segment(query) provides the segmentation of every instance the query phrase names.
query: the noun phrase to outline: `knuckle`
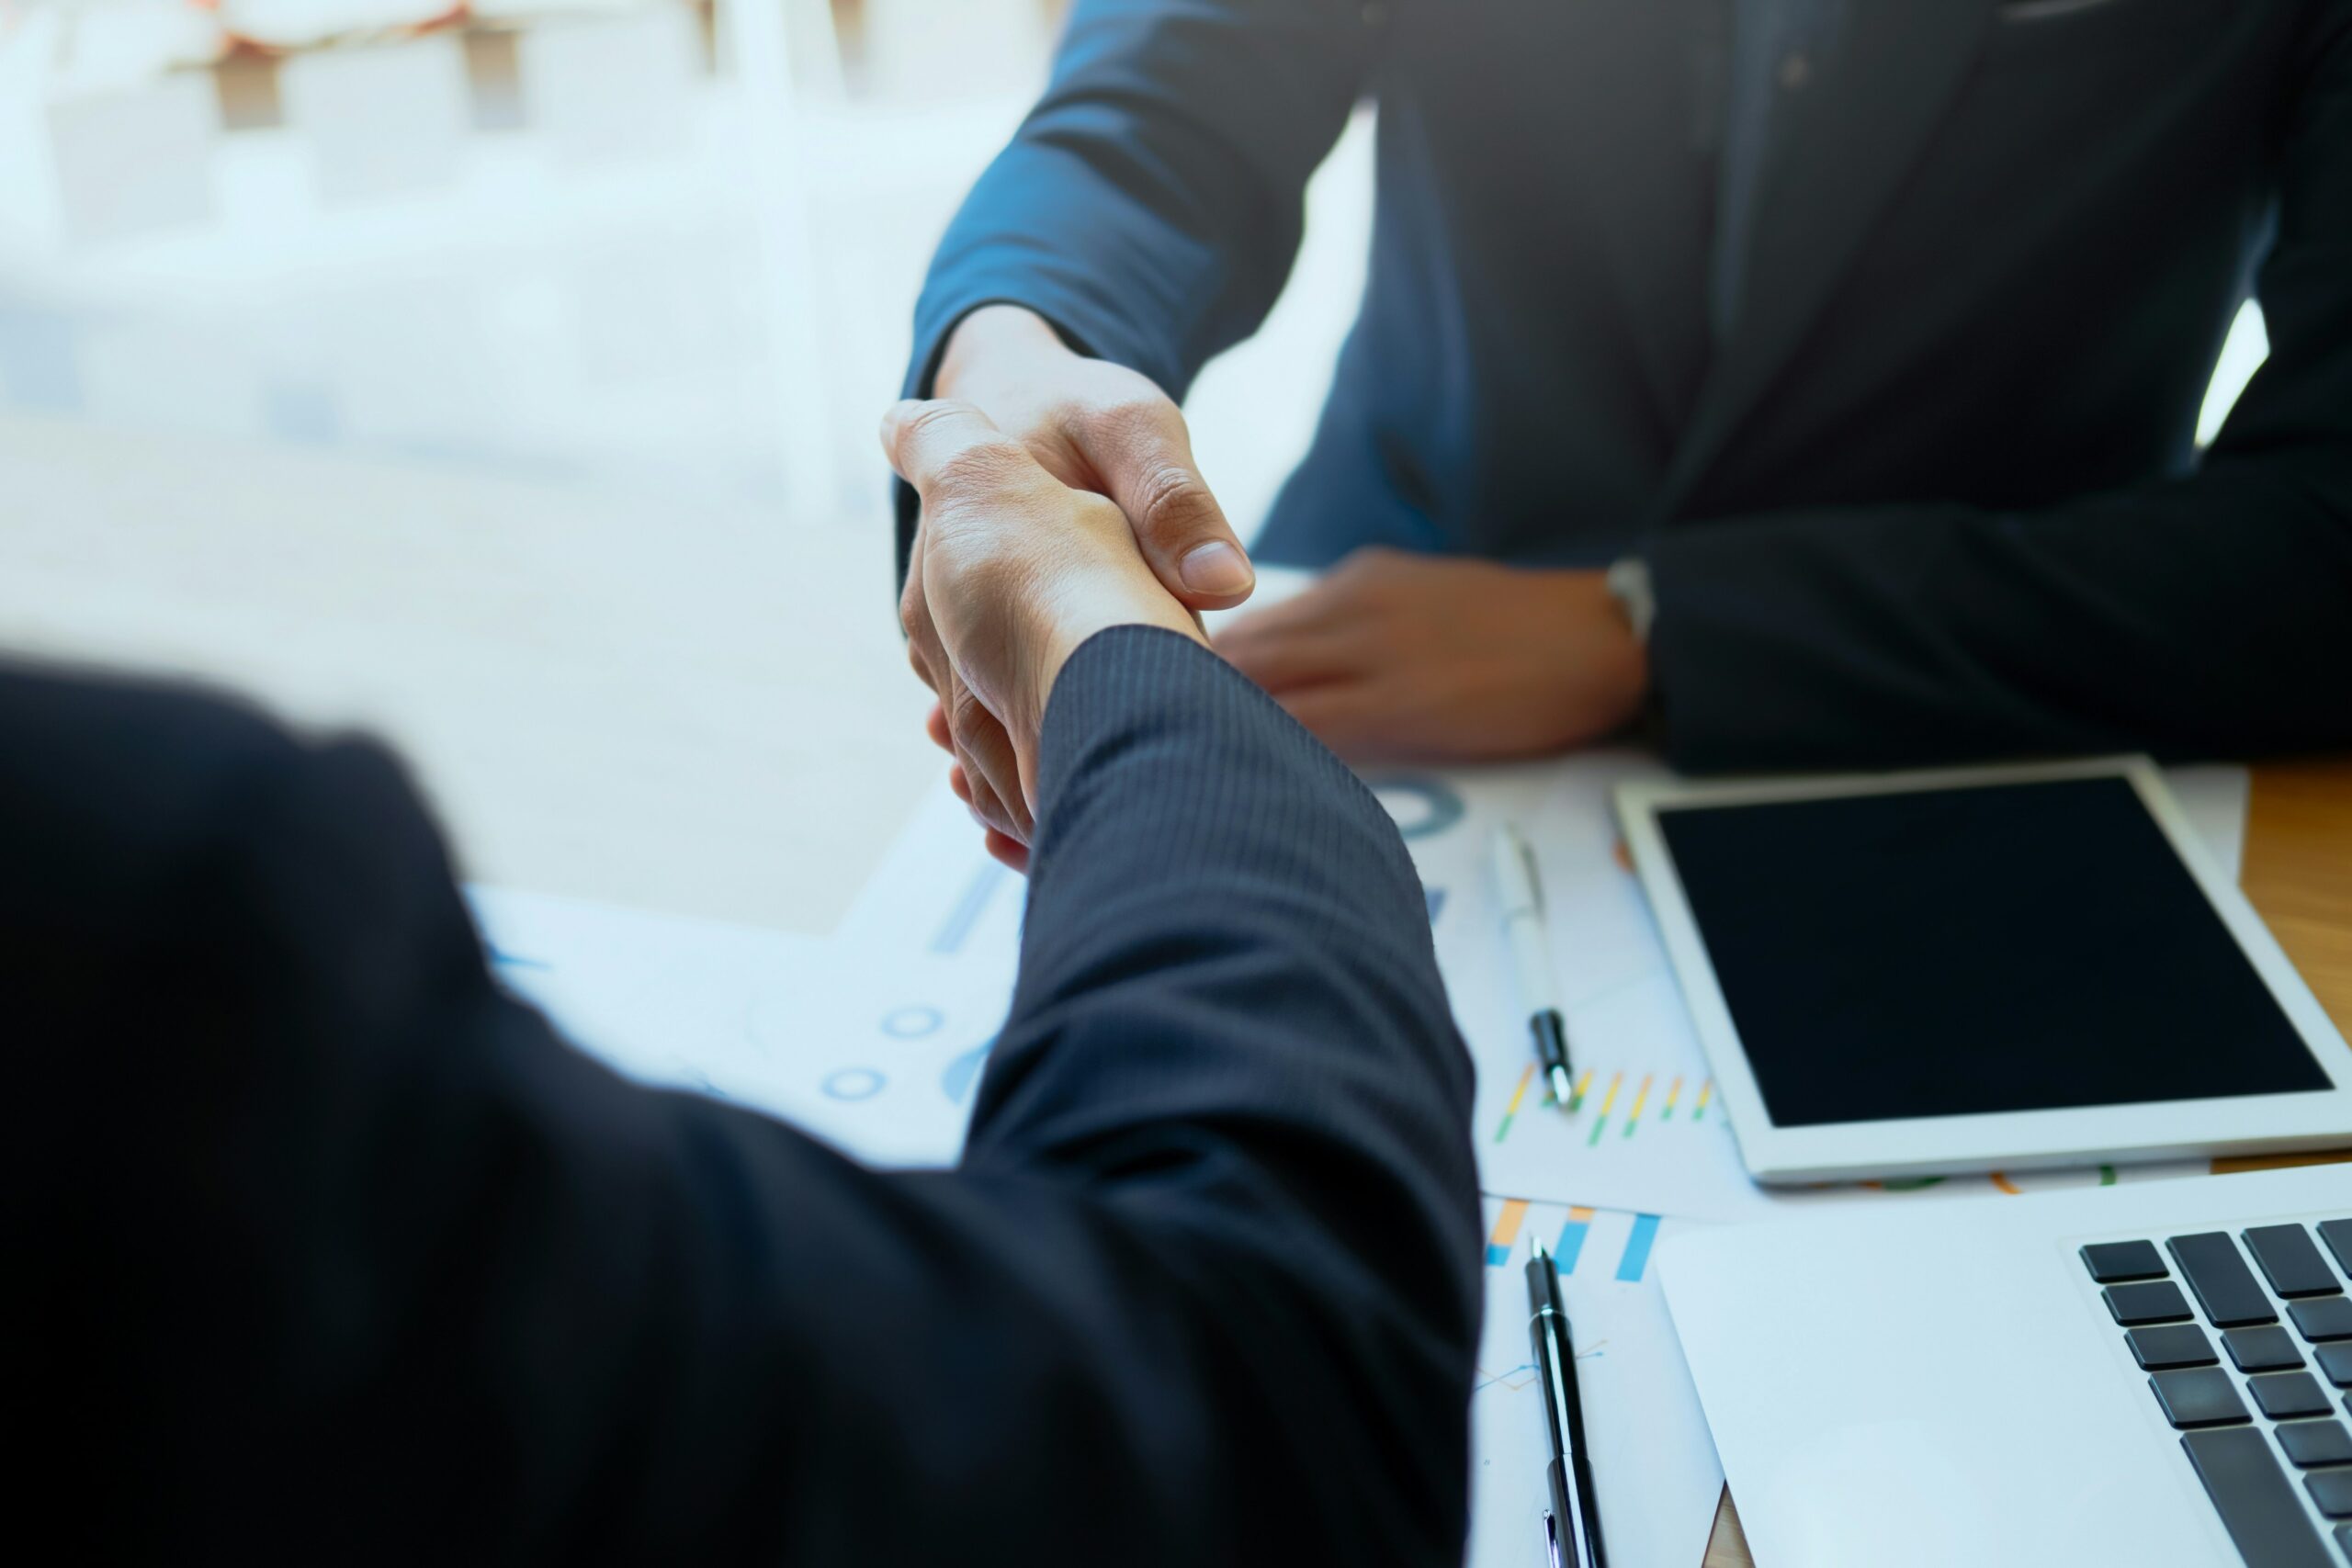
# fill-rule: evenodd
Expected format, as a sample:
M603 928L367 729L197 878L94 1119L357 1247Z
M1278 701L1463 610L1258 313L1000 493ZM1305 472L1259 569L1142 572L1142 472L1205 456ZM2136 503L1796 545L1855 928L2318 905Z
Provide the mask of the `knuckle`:
M968 795L966 803L969 813L976 821L986 827L999 827L1002 810L992 787L967 762L966 772Z
M947 702L950 728L959 741L978 757L992 750L997 728L995 719L970 687L960 679L952 679Z
M1221 515L1204 482L1189 469L1170 463L1156 468L1146 476L1138 491L1138 530L1157 542L1170 541L1216 522Z
M967 781L970 793L967 804L973 815L986 825L1007 830L1011 817L1002 797L983 769L968 756L964 756Z
M1123 436L1159 427L1177 414L1174 404L1154 388L1121 387L1110 395L1094 400L1083 417L1084 423L1096 433Z
M972 441L944 456L932 470L930 482L934 491L944 491L952 496L984 495L1003 488L1020 476L1029 461L1026 449L1010 438L1001 436Z
M1405 559L1403 553L1386 546L1370 546L1357 549L1345 558L1332 575L1335 579L1359 591L1375 593L1383 592L1396 579L1398 566Z
M901 441L917 441L940 426L952 426L964 421L977 412L972 404L953 399L933 400L921 404L900 427Z

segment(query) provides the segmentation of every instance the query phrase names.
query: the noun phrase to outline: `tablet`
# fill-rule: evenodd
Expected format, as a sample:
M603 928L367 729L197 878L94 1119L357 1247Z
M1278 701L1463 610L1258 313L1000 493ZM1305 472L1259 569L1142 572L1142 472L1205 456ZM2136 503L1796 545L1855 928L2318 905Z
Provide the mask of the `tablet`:
M2122 760L1738 784L1628 784L1616 795L1623 833L1750 1174L1769 1184L1905 1177L2352 1145L2352 1054L2249 904L2213 863L2149 761Z

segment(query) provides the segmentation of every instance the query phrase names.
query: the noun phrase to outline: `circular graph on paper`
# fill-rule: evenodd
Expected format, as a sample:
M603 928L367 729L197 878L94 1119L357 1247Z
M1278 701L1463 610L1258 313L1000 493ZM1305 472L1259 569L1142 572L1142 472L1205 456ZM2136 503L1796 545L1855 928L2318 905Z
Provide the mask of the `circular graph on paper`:
M822 1081L821 1089L826 1097L843 1101L859 1101L873 1098L886 1087L887 1079L883 1074L874 1069L859 1067L837 1070Z
M1430 775L1408 774L1386 776L1370 781L1370 786L1395 820L1402 837L1408 840L1432 838L1444 832L1463 820L1465 807L1459 795L1442 780Z
M944 1016L939 1009L928 1005L917 1004L897 1008L883 1016L879 1023L883 1033L895 1039L919 1039L935 1032L944 1023Z

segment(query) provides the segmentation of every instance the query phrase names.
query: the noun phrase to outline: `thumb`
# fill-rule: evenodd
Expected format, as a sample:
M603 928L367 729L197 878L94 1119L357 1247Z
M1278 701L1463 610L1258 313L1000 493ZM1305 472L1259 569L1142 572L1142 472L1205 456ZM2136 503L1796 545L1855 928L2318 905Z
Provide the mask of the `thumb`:
M1198 469L1182 414L1170 402L1127 411L1111 430L1097 434L1086 455L1108 493L1129 520L1145 558L1168 591L1193 610L1225 608L1243 601L1255 586L1254 571L1244 549Z

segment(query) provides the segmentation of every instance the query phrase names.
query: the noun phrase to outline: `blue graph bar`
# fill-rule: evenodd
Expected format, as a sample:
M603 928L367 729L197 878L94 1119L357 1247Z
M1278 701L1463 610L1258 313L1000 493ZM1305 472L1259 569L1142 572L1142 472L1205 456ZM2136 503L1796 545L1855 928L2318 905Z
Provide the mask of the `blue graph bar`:
M1636 1217L1615 1276L1619 1281L1638 1281L1643 1277L1660 1222L1658 1215L1641 1214Z
M969 1095L996 1041L992 1037L951 1060L943 1073L942 1091L952 1103L962 1104Z
M1589 1228L1588 1219L1572 1216L1564 1225L1554 1251L1558 1272L1565 1277L1574 1272Z
M983 863L968 884L929 945L932 953L953 954L958 952L983 913L1002 878L1008 874L1004 865L990 860Z

